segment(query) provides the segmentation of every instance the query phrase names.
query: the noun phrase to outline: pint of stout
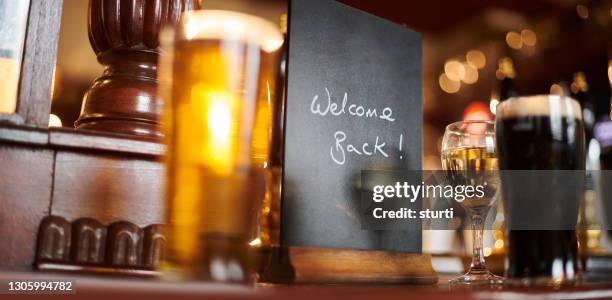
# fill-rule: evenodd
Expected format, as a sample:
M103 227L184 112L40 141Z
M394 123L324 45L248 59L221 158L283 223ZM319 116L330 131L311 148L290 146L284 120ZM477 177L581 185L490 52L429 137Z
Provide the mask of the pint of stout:
M245 282L252 279L248 243L256 234L256 218L264 196L265 165L268 159L278 53L283 40L279 27L258 17L227 11L203 10L184 13L172 38L165 38L161 62L160 79L163 96L167 99L165 120L168 149L167 191L168 251L164 265L166 273L198 280Z
M584 144L584 129L579 102L570 98L550 95L511 98L497 106L496 139L501 176L504 205L507 213L506 222L508 251L506 269L506 275L510 283L557 285L573 283L579 278L581 268L577 250L576 226L579 204L583 186L583 173L585 161Z

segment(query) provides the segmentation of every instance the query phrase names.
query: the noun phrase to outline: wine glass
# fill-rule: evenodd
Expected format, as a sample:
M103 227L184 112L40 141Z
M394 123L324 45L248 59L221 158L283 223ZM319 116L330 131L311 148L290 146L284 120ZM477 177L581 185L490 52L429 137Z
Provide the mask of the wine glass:
M487 269L483 253L483 235L484 223L488 212L494 205L499 197L501 188L497 157L495 149L495 135L494 122L488 121L462 121L450 124L446 128L442 143L442 166L445 171L447 180L454 188L460 185L482 186L483 190L482 197L475 195L466 198L461 201L457 200L466 211L468 217L471 221L471 226L473 234L473 252L469 270L465 274L449 281L451 285L497 285L503 283L503 278L495 275Z

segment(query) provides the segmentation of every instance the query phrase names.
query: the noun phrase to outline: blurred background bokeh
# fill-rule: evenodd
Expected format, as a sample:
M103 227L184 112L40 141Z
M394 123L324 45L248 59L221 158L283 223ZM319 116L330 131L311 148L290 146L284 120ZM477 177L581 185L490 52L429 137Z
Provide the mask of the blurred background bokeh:
M527 1L485 0L444 1L436 0L414 2L397 0L372 1L364 0L346 0L342 2L422 32L424 36L423 110L425 123L423 127L424 169L440 169L440 142L446 124L468 118L481 119L494 117L494 105L506 96L520 94L562 93L576 97L589 107L592 121L609 118L612 68L609 62L612 57L612 0L531 0ZM52 113L58 116L64 126L70 127L78 117L84 92L102 71L90 47L87 34L87 0L64 0L64 6L53 96ZM204 8L235 10L261 16L277 24L287 9L286 0L204 0Z

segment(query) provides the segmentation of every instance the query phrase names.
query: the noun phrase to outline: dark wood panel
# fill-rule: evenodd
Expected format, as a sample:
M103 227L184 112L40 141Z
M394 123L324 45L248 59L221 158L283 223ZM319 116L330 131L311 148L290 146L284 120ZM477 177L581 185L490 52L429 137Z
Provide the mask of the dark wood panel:
M34 258L36 239L39 224L49 211L52 182L53 151L42 149L19 147L4 144L0 144L0 235L1 239L0 256L0 269L19 270L27 270L31 268Z
M19 100L17 112L24 120L26 124L44 127L48 125L51 102L52 81L59 37L62 4L63 0L31 0L26 39L24 47L24 52L22 70L19 91Z
M103 223L108 223L120 220L128 220L140 226L144 226L155 223L163 223L163 205L164 169L161 162L136 158L114 156L106 154L88 154L58 150L56 157L54 186L51 213L72 220L83 217L94 218Z

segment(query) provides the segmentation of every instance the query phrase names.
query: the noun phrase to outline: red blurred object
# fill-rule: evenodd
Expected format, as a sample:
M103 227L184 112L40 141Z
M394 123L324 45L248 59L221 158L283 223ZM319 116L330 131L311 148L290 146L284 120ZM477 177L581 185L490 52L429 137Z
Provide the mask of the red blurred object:
M493 119L493 116L490 111L488 106L482 102L471 102L465 109L463 115L463 120L484 120L489 121Z

